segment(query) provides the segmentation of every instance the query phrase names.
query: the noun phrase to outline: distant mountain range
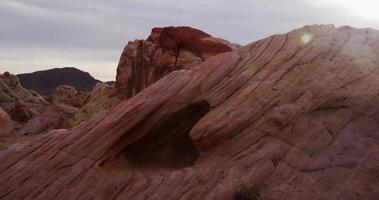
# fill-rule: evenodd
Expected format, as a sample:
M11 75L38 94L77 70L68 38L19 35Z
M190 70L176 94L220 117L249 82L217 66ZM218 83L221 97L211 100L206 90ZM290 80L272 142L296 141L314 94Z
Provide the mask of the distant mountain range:
M64 84L72 86L80 90L88 92L92 90L95 85L99 82L102 82L93 77L88 73L72 67L67 67L63 68L57 68L41 71L31 73L19 74L17 75L20 81L22 86L27 89L33 90L37 92L42 95L50 95L54 91L57 86Z

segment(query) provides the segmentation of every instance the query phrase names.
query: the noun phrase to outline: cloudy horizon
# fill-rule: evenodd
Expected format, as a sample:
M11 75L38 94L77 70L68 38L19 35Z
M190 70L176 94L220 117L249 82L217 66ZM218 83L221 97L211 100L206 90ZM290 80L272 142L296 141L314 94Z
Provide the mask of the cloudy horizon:
M114 80L119 57L124 47L130 40L146 38L153 27L176 26L190 26L204 31L214 36L244 45L262 38L275 34L284 33L311 24L333 24L337 26L348 25L359 28L371 27L379 30L379 15L376 10L379 4L372 0L321 0L317 1L305 0L259 0L255 1L243 0L230 1L224 0L213 0L197 2L186 0L181 1L167 0L158 1L136 0L110 0L106 1L96 0L69 0L65 1L53 0L1 0L0 5L0 72L9 71L14 74L25 73L41 70L60 67L75 67L84 71L88 72L96 78L105 81Z

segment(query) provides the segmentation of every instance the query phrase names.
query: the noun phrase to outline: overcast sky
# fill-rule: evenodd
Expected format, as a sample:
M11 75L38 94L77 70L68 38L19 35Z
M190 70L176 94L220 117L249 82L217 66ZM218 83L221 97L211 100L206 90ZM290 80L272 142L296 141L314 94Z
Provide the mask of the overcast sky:
M161 0L157 1L139 0L0 0L0 71L9 71L14 74L52 68L69 66L78 68L88 72L100 80L114 80L119 57L125 44L130 40L146 38L153 27L188 25L202 30L214 36L223 38L235 43L246 44L277 33L283 33L310 24L333 24L340 26L345 24L357 27L370 27L379 29L379 0L232 0Z

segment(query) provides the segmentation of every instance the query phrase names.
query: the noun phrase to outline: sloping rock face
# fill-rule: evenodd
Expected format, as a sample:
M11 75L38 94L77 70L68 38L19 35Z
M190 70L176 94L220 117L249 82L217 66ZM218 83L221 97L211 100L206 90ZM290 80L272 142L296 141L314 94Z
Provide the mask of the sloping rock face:
M172 72L134 97L120 104L108 112L94 117L88 121L70 130L56 130L35 141L20 151L9 151L0 156L0 199L7 199L218 199L230 199L235 189L242 185L260 194L262 199L347 199L367 199L374 200L379 198L379 49L379 31L345 27L335 28L331 26L308 26L282 35L277 35L258 41L232 52L216 56L191 69Z
M21 74L17 75L21 83L26 89L33 90L37 92L42 95L48 96L52 94L59 85L68 85L85 92L90 92L97 83L101 81L97 80L88 73L72 67L66 67L64 68L57 68L46 70L30 73Z
M163 28L154 28L147 40L137 40L128 43L121 56L117 70L117 74L115 86L119 97L124 99L132 97L140 91L152 84L164 76L173 71L183 69L188 69L195 65L200 63L213 56L222 53L231 51L235 46L224 40L215 38L199 30L188 27L167 27Z

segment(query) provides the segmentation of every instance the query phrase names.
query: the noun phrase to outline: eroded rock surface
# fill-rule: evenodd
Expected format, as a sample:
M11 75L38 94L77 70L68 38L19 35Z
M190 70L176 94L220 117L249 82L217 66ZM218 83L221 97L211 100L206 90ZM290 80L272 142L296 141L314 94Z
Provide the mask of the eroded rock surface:
M155 82L172 71L183 69L188 69L195 65L200 63L213 56L221 53L228 52L237 47L237 45L232 44L224 40L215 38L199 30L188 27L167 27L163 28L154 28L147 40L137 40L128 43L121 56L117 71L117 76L115 85L119 98L130 98L142 90Z
M95 116L88 121L70 130L53 131L19 151L9 151L0 156L0 199L6 199L218 199L230 199L235 189L243 185L259 193L262 199L336 199L351 200L365 199L374 200L379 198L379 39L379 31L368 29L354 29L349 27L317 26L309 26L285 34L277 35L258 41L229 53L221 54L187 70L179 70L171 73L133 97L105 113Z

